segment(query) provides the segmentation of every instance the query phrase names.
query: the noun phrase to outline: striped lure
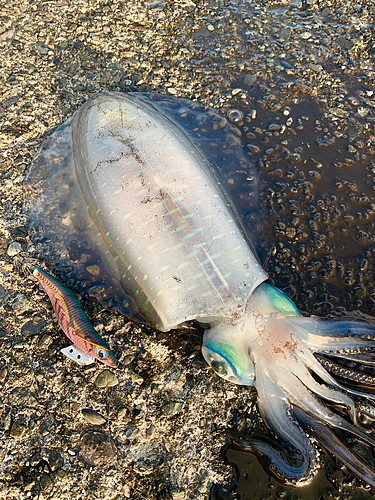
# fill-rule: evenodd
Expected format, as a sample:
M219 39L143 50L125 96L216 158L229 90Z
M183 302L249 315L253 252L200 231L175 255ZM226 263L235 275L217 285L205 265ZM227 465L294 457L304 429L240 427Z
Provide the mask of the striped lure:
M65 285L54 277L38 267L30 266L33 271L33 275L37 278L49 297L60 326L69 339L75 344L75 345L62 350L63 353L81 364L86 364L90 362L90 358L94 358L112 367L117 367L118 361L107 343L98 334L91 324L80 302L75 294ZM77 354L74 348L78 350Z

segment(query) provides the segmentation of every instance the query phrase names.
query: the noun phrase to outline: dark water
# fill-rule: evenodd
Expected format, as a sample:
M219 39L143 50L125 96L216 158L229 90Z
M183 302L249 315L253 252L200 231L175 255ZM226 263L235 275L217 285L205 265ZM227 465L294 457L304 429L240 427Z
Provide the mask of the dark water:
M246 120L247 110L243 110L245 117L238 126L242 129L251 156L263 181L261 186L264 230L258 249L272 283L285 291L305 314L334 315L358 311L371 315L374 310L374 197L374 183L371 141L362 120L347 126L344 134L334 134L335 126L326 119L320 105L314 99L306 97L288 107L288 115L263 109L260 89L254 88L254 108L257 112L254 120ZM269 475L266 464L261 465L257 458L229 447L224 454L226 460L236 467L238 482L230 492L214 488L213 499L285 498L292 499L347 498L359 499L373 497L368 489L362 487L354 477L322 451L323 467L310 484L299 488L282 485ZM281 133L282 128L291 117L293 122Z

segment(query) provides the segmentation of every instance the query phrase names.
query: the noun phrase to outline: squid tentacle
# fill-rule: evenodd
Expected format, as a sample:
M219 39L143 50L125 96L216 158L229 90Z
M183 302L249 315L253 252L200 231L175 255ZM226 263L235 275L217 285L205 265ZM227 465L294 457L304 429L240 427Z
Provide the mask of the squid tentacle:
M353 473L372 487L375 488L375 479L374 470L368 466L348 449L338 437L325 425L312 417L298 407L293 407L293 413L298 420L299 421L309 425L320 442L326 449L330 453L338 458Z
M317 421L328 423L332 426L344 431L365 442L370 446L375 447L375 440L362 431L359 427L348 422L340 416L334 413L316 398L316 395L321 396L305 383L307 381L299 379L296 375L294 375L292 381L289 374L289 385L284 389L289 400L294 406L299 408ZM298 392L298 398L292 394ZM332 400L332 398L324 398L327 399Z
M324 352L318 354L329 356L331 358L336 358L337 360L341 360L350 363L354 363L363 366L371 368L375 370L375 338L374 340L374 348L373 352L365 351L357 353L344 353L344 354L333 352L326 353Z
M298 328L298 334L312 352L319 352L360 351L367 349L375 349L375 325L371 325L363 322L325 319L314 317L293 316L295 317L288 318L288 322L292 328Z
M338 361L342 359L350 362L350 358L346 359L342 356L335 356L323 357L323 355L317 355L320 363L323 367L331 373L337 376L344 378L349 381L359 384L365 385L369 387L375 387L375 377L367 373L359 371L359 370L342 366L341 363L335 362L336 358ZM367 393L365 397L369 397Z
M321 403L310 391L316 392L307 386L295 375L290 379L290 373L278 377L278 384L274 383L277 374L264 370L260 377L257 370L257 378L262 389L258 390L258 405L260 413L271 429L279 435L282 440L292 447L292 451L287 452L275 443L271 444L259 439L250 439L241 442L235 439L235 443L241 450L257 452L266 457L277 475L281 475L283 479L294 484L306 483L311 479L316 463L315 451L311 443L298 424L293 420L292 415L300 422L309 425L314 435L328 451L334 454L347 465L352 472L372 486L375 485L374 471L364 463L342 443L340 439L326 426L327 423L359 439L371 447L375 447L375 441L357 427L334 413ZM297 393L299 397L293 396L293 391ZM288 399L292 405L290 410L288 403Z
M337 382L315 357L308 346L304 346L303 342L299 342L298 348L299 352L299 358L303 361L305 365L323 380L324 382L338 390L359 398L365 398L375 400L375 395L373 394L366 393L349 388ZM299 325L294 325L295 331L301 339L302 336L301 331L302 329L297 327ZM374 348L375 346L375 341L371 341Z
M275 444L271 445L259 439L252 439L234 443L243 450L258 452L268 460L276 474L292 484L304 484L312 478L316 464L316 452L310 441L299 425L293 419L283 391L275 384L264 366L257 369L257 378L259 382L258 397L258 407L261 415L269 426L280 438L283 443L288 445L289 450L287 453L284 448Z
M287 484L291 484L295 486L301 486L306 484L313 478L315 465L315 451L307 436L304 451L297 449L294 456L290 453L286 453L283 448L275 443L269 444L264 440L250 438L245 441L232 437L232 443L242 451L254 453L258 453L270 463L270 468L274 474Z
M317 402L316 398L311 399L311 393L327 401L331 401L337 404L344 405L349 409L351 418L355 423L357 419L356 414L357 412L352 398L346 394L342 392L318 383L311 375L305 366L298 366L293 372L286 374L286 380L281 382L287 393L289 399L294 402L293 404L300 405L302 395L306 402L312 401ZM298 399L292 394L296 392L298 386Z

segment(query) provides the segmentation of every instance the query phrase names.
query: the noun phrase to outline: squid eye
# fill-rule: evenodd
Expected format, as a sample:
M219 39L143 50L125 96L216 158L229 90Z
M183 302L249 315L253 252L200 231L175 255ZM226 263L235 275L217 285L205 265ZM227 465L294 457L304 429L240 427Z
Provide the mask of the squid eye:
M219 375L224 377L229 374L225 366L225 364L226 363L214 360L212 361L211 362L211 366L215 372Z

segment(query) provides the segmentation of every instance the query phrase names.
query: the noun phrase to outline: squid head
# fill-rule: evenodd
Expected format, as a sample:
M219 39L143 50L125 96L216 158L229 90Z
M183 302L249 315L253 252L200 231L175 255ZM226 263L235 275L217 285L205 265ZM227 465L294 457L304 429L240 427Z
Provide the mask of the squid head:
M255 365L259 350L263 352L265 347L271 343L273 353L281 352L280 339L285 348L290 347L291 336L288 320L291 316L300 316L300 312L292 301L280 290L268 284L264 283L257 287L248 302L245 314L238 319L213 321L211 328L205 332L203 343L203 354L207 362L219 376L233 383L251 386L255 384Z
M373 346L374 326L361 322L341 320L326 320L315 317L303 317L292 301L278 289L265 283L257 287L248 300L245 313L236 319L224 319L211 323L211 328L205 331L203 342L203 356L218 375L230 382L255 387L258 393L258 407L261 415L278 437L273 443L250 438L246 442L234 439L239 448L263 454L271 469L285 481L296 485L304 484L312 478L316 469L316 454L311 442L301 427L307 427L329 451L338 457L360 478L375 487L375 471L340 440L335 432L335 428L356 439L369 449L375 448L375 441L363 431L358 423L358 401L366 401L366 409L371 415L375 413L375 408L370 401L375 397L341 385L327 372L316 358L313 353L343 356L348 350L361 352ZM332 403L346 409L346 417L333 410ZM343 373L344 378L354 379L355 374L348 370ZM285 453L286 448L293 453Z

